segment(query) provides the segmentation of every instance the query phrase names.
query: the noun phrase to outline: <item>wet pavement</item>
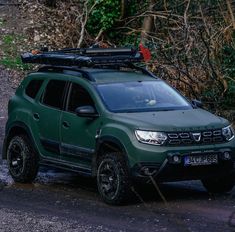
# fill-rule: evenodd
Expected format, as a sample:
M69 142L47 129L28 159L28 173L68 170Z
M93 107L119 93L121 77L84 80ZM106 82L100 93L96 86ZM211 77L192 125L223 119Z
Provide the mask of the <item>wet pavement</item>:
M146 186L140 190L136 190L138 197L126 206L115 207L106 205L101 201L97 192L94 180L87 178L82 178L75 174L52 169L42 168L36 180L33 184L15 184L8 175L6 164L4 163L1 167L2 173L0 177L1 181L0 202L0 214L1 220L0 227L0 231L33 231L66 231L175 231L179 232L186 231L219 231L223 232L230 231L235 231L235 215L233 216L233 212L235 212L235 199L234 190L230 195L210 196L197 181L166 184L161 186L161 190L166 200L165 204L152 186Z

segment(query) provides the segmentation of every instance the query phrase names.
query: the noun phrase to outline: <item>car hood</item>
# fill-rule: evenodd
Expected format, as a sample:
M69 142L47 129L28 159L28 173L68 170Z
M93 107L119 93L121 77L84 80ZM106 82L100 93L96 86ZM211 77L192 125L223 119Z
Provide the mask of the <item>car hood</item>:
M191 109L189 110L184 110L164 111L148 112L126 113L120 113L116 114L118 121L132 125L136 128L146 130L173 131L185 131L190 130L190 131L194 130L196 131L201 130L216 129L221 128L229 124L227 120L217 116L209 112L202 109Z

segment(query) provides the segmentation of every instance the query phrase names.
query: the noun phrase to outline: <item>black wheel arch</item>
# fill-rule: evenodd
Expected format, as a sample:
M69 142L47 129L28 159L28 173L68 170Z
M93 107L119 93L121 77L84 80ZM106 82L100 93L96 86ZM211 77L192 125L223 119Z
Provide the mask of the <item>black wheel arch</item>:
M22 122L18 121L11 124L12 125L7 126L5 133L5 137L3 145L2 158L3 159L7 159L7 148L9 143L12 138L16 135L24 134L28 136L29 139L32 143L33 148L38 152L38 150L36 148L32 134L30 130L26 124Z
M93 157L92 162L92 175L95 176L96 176L97 170L97 164L98 158L102 155L104 151L107 152L120 152L122 153L125 160L128 168L130 168L127 150L125 147L125 145L117 138L113 136L102 136L98 138L96 142L96 151Z

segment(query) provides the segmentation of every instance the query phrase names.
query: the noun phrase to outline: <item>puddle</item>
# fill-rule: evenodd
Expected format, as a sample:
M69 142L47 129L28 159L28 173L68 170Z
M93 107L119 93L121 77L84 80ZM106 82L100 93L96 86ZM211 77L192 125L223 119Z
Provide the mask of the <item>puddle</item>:
M96 186L94 180L91 178L87 178L79 176L75 173L70 172L52 168L44 167L40 167L39 172L35 180L32 184L27 184L15 183L13 179L11 177L9 173L6 161L3 161L0 166L0 189L4 187L7 188L15 188L28 190L32 190L40 188L41 189L61 189L72 190L80 188L81 189L88 190L92 192L95 192Z
M5 186L9 186L18 188L31 189L38 187L41 185L50 185L56 182L57 183L66 183L66 173L59 172L55 170L48 170L43 168L41 169L40 167L40 170L36 179L34 183L30 184L25 184L15 183L9 173L6 161L2 161L0 172L0 183L1 183ZM68 182L69 180L67 176Z

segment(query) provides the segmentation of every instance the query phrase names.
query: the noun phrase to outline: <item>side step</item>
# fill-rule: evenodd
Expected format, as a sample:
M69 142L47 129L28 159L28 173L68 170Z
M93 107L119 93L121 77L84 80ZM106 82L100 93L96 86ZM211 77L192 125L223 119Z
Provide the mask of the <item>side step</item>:
M80 174L84 176L92 176L92 169L81 165L75 165L72 163L59 160L53 159L46 159L44 158L40 160L40 165L53 167L69 171L72 171Z

